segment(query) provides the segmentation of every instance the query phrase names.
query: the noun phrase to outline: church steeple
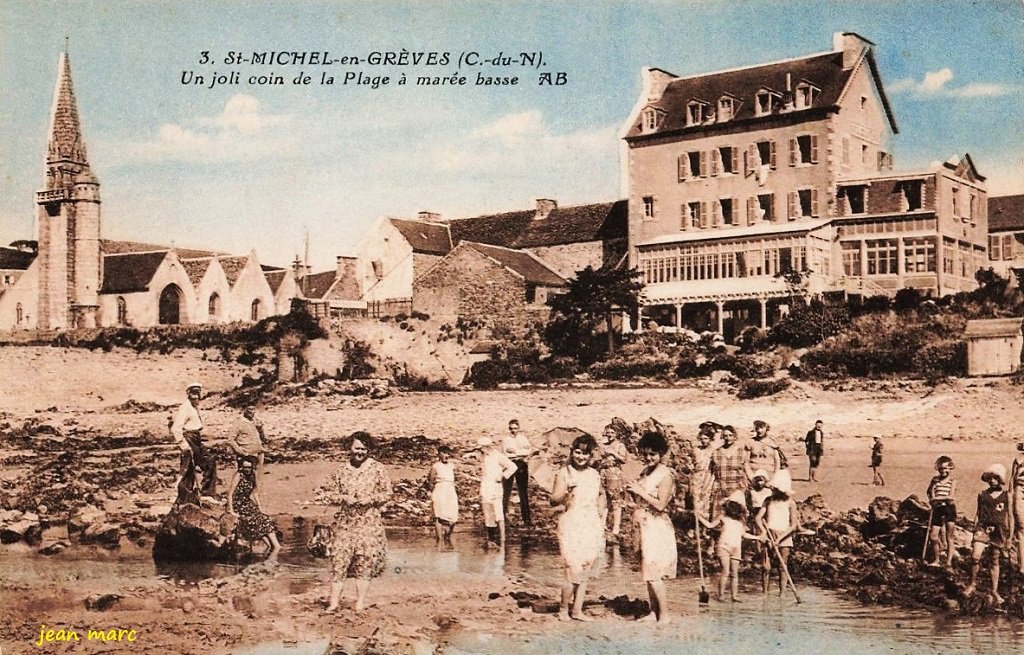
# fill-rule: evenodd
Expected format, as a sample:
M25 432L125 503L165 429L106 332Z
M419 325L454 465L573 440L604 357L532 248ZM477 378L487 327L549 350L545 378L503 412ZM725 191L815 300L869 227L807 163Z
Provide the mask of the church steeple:
M77 104L75 98L68 54L65 50L60 56L49 131L46 161L47 182L46 187L50 189L70 186L69 183L94 181L89 167L84 140L82 136Z

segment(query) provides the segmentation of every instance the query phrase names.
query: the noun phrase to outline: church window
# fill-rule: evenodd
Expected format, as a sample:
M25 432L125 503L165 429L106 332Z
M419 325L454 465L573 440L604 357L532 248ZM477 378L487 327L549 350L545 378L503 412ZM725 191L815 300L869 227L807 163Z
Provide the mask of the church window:
M208 302L208 314L212 322L220 317L220 296L215 292L210 295Z
M17 303L16 308L16 322L18 326L22 325L24 318L23 307L21 303Z
M261 316L261 304L259 299L254 299L251 304L251 320L256 321L260 320Z
M123 326L128 325L128 313L127 302L123 296L118 296L117 301L117 324Z

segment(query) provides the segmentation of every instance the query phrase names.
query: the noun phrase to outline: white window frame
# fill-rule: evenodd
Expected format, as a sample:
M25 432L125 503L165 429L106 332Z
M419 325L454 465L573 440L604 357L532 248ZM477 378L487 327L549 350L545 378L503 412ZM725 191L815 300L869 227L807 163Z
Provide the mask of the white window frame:
M812 107L820 94L820 89L808 82L801 82L796 86L795 99L795 103L796 109L807 109Z
M643 211L642 215L645 220L654 220L656 209L654 196L642 196Z

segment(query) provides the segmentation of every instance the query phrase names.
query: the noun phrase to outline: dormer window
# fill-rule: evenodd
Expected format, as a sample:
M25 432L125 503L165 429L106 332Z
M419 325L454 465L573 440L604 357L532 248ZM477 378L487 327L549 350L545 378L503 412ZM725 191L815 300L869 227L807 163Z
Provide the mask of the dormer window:
M796 88L795 103L797 109L806 109L812 107L820 93L821 90L807 82L801 82Z
M739 101L731 96L722 96L718 102L718 110L717 121L721 122L729 120L736 115L739 105Z
M768 115L780 108L781 98L780 94L766 89L761 89L756 96L755 114L759 116Z
M699 125L710 119L712 114L710 105L706 102L694 100L688 103L687 108L686 126L692 126Z
M650 107L642 111L641 120L641 128L643 133L650 133L655 131L658 127L660 120L659 112L656 108Z

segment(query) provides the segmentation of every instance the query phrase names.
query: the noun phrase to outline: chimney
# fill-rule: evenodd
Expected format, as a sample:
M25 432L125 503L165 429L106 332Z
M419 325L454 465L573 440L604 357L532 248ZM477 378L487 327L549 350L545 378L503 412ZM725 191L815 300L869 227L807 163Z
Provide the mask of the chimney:
M439 222L441 219L441 214L436 212L424 211L420 211L417 215L418 220L422 222Z
M356 300L363 297L362 279L358 273L358 258L351 256L337 256L336 280L339 281L336 286L335 294L339 294L342 299Z
M547 218L553 210L557 209L557 202L552 199L536 199L536 211L533 220L542 220Z
M863 50L872 48L875 44L867 39L853 32L837 32L833 34L833 52L843 52L843 69L847 70L853 67L860 57Z
M357 276L357 257L347 256L336 256L337 265L336 276L338 278L345 278L349 277L354 278Z

